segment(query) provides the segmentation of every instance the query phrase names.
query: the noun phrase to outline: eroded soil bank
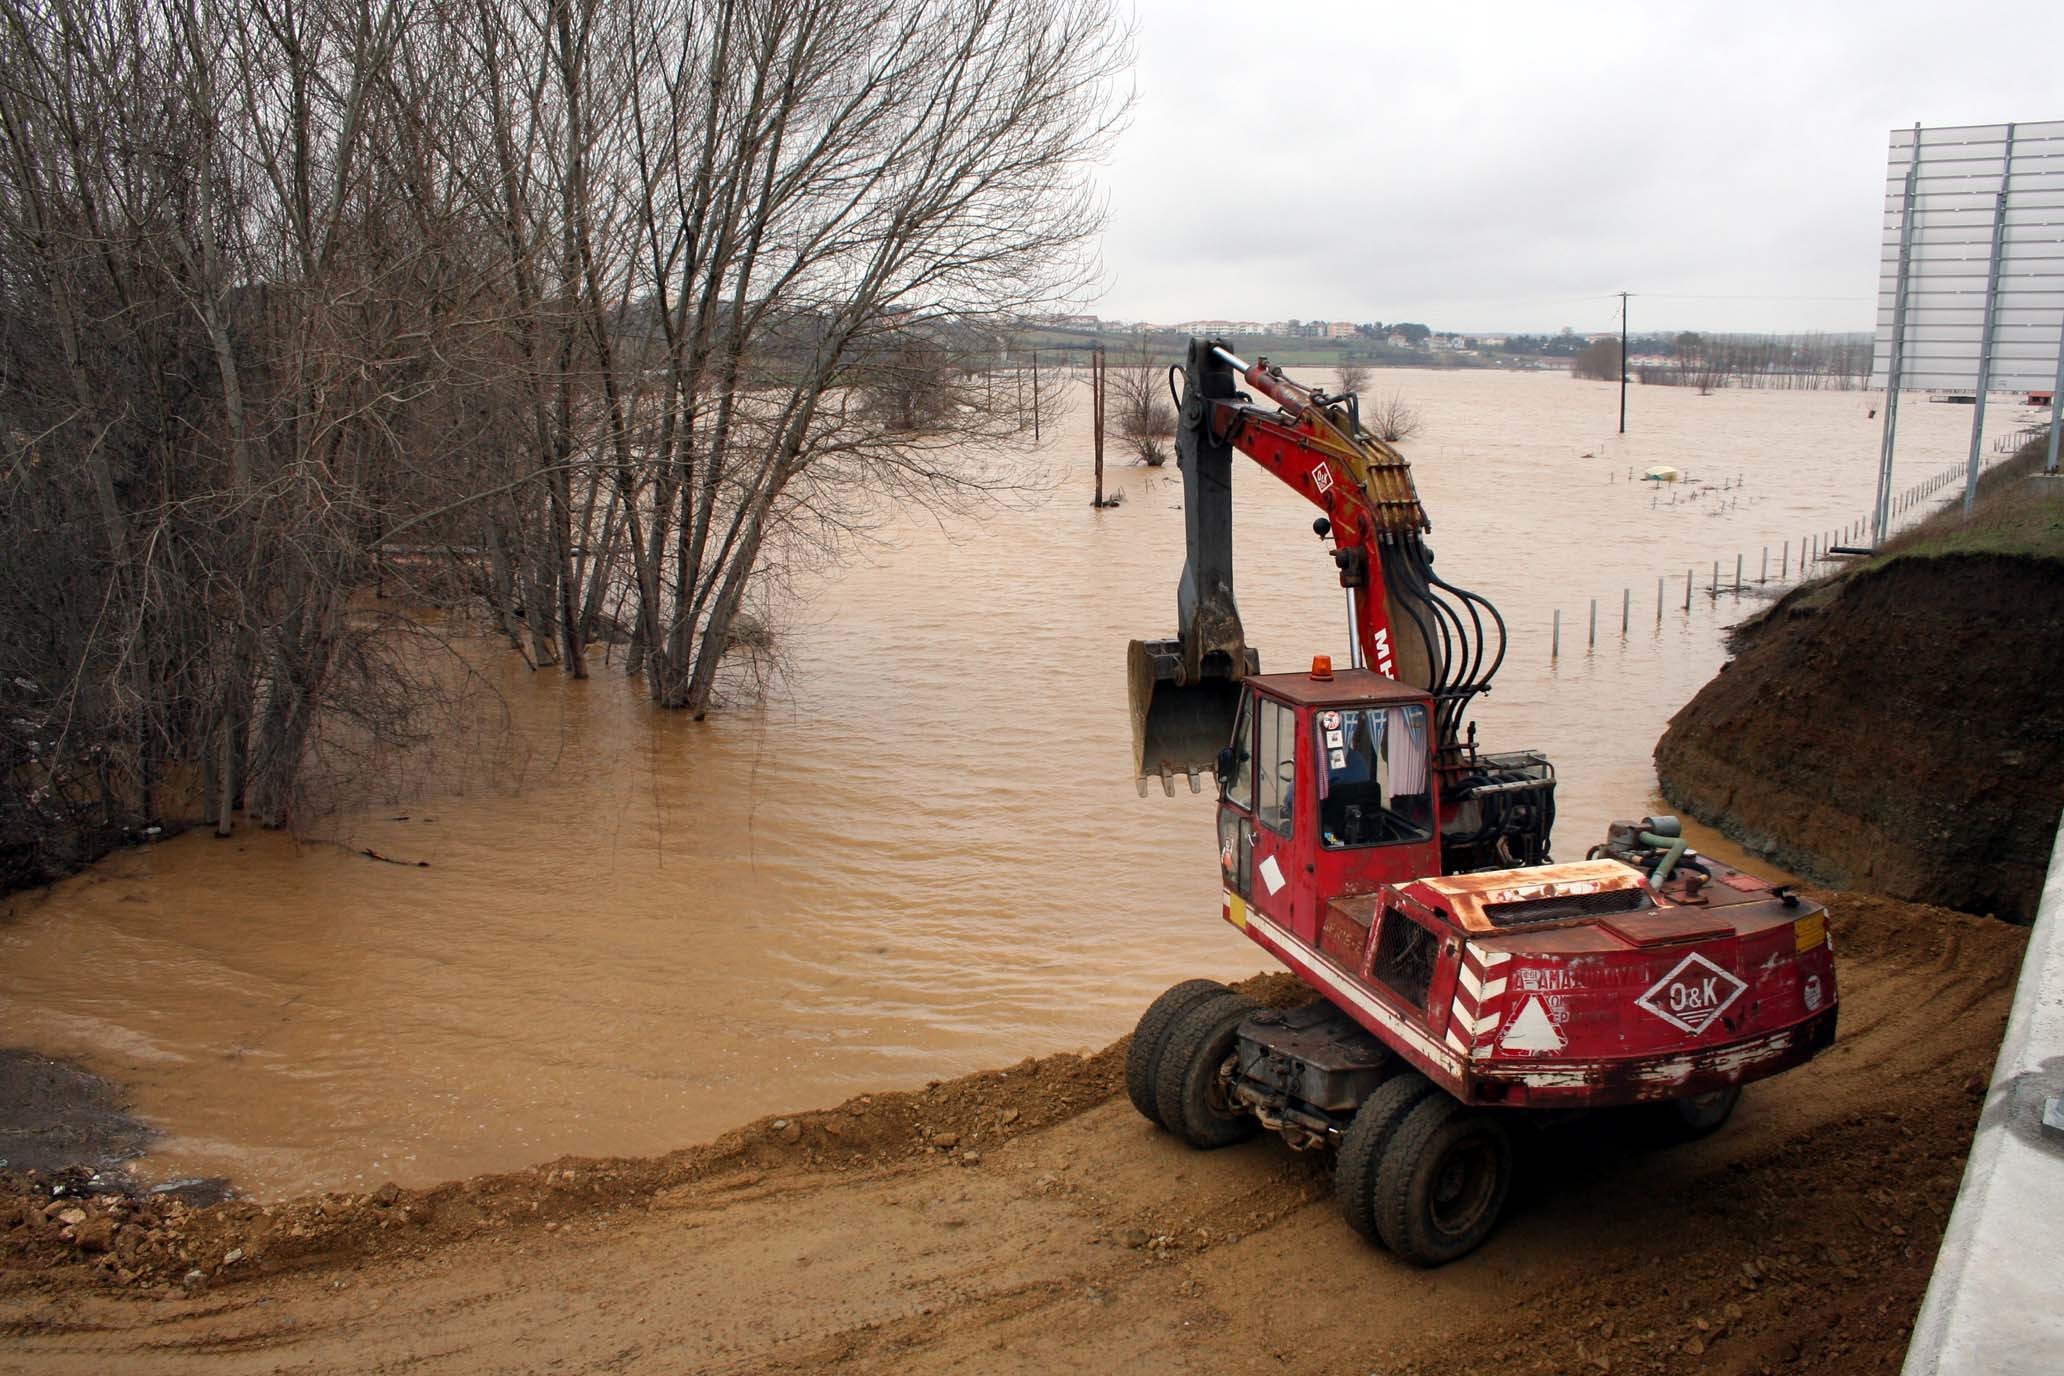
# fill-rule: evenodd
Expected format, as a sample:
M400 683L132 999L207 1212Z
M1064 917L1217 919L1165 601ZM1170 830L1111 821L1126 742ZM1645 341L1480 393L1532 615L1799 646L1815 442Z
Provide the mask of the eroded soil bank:
M1733 1122L1707 1142L1663 1150L1617 1120L1599 1119L1532 1138L1521 1188L1506 1225L1478 1254L1434 1273L1407 1269L1359 1240L1333 1213L1328 1162L1265 1139L1219 1153L1192 1153L1138 1119L1122 1094L1123 1043L749 1125L706 1146L652 1159L573 1160L438 1187L195 1208L167 1201L48 1200L17 1177L0 1203L0 1371L14 1372L839 1371L1446 1372L1867 1372L1896 1370L1957 1183L2010 998L2023 932L1956 912L1831 894L1844 1002L1838 1046L1805 1069L1752 1088ZM1300 996L1286 976L1249 986L1278 1001Z
M1655 753L1662 790L1674 805L1797 873L1843 887L2020 920L2032 920L2064 799L2064 564L2056 558L1955 551L1909 555L1794 591L1737 633L1735 658L1673 718Z

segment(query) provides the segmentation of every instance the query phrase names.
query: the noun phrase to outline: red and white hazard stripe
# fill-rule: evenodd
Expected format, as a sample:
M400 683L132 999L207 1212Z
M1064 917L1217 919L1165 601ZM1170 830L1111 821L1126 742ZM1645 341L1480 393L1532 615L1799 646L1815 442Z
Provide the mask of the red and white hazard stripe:
M1510 953L1484 950L1473 944L1465 945L1449 1016L1446 1041L1453 1050L1466 1056L1478 1047L1488 1045L1495 1036L1505 1012L1507 981L1505 967L1512 958Z

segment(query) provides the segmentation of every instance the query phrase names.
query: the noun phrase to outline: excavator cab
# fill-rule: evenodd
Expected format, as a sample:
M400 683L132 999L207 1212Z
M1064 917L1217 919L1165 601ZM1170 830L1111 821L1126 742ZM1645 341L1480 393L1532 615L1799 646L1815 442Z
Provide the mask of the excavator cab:
M1440 784L1433 753L1432 700L1428 694L1361 668L1335 672L1322 656L1310 674L1256 675L1245 680L1230 739L1216 762L1219 784L1218 830L1228 917L1244 928L1246 912L1256 912L1313 946L1329 900L1440 873Z

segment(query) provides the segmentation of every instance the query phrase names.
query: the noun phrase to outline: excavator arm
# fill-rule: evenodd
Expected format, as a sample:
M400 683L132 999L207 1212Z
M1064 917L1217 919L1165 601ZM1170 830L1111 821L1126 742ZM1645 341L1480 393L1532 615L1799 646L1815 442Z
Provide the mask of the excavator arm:
M1418 498L1407 459L1360 426L1357 398L1303 387L1262 359L1249 365L1216 341L1191 340L1184 367L1176 443L1185 499L1186 563L1178 589L1178 631L1173 639L1133 641L1127 654L1137 773L1141 793L1156 776L1170 792L1176 775L1187 775L1194 791L1229 737L1244 675L1258 671L1258 656L1247 646L1232 587L1230 471L1234 452L1243 453L1321 509L1314 531L1332 541L1332 559L1347 598L1353 661L1434 695L1438 750L1456 753L1463 712L1474 695L1485 691L1505 651L1503 622L1487 601L1438 577L1424 539L1431 527ZM1241 382L1275 403L1264 407L1238 388Z

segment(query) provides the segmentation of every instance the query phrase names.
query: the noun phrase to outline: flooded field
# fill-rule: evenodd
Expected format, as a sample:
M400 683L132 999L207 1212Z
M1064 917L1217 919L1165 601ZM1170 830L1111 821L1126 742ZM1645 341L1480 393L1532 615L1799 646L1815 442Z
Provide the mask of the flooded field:
M422 1183L574 1153L661 1152L763 1114L1110 1040L1162 986L1189 975L1245 975L1266 960L1217 918L1217 868L1208 797L1137 798L1129 771L1123 652L1127 638L1171 633L1183 527L1175 472L1113 467L1119 509L1091 511L1086 406L1079 404L1043 449L1052 490L953 526L913 518L869 554L811 581L786 630L793 675L778 702L700 723L657 712L612 670L579 684L488 655L509 707L521 786L445 786L321 822L310 841L248 832L223 842L201 834L117 857L46 893L15 896L0 926L0 1042L74 1058L132 1088L139 1113L165 1131L146 1173L227 1175L258 1196L395 1181ZM1719 632L1754 600L1706 593L1713 560L1757 578L1760 550L1846 524L1865 514L1877 464L1876 395L1637 389L1620 438L1614 386L1551 375L1379 371L1425 415L1412 457L1444 575L1496 601L1512 629L1510 657L1477 717L1487 749L1543 748L1561 771L1558 854L1579 855L1613 818L1655 810L1649 753L1665 721L1721 663ZM1305 505L1249 464L1236 477L1239 602L1266 669L1345 652L1341 596ZM1969 409L1910 404L1901 417L1901 486L1964 455ZM1649 463L1669 463L1726 490L1628 481ZM2024 424L2021 407L1996 406L1997 430ZM1599 600L1598 644L1586 650L1586 613ZM1550 623L1561 610L1562 655L1550 660ZM1622 589L1632 589L1631 630L1620 633Z

